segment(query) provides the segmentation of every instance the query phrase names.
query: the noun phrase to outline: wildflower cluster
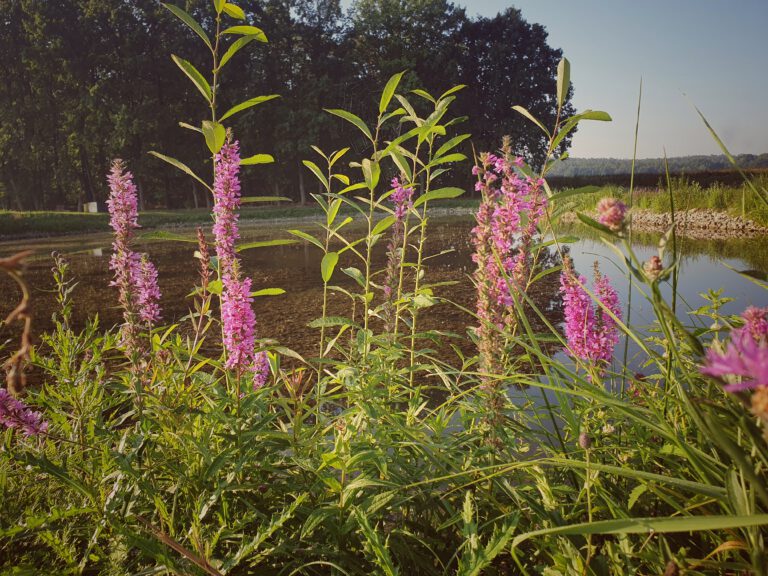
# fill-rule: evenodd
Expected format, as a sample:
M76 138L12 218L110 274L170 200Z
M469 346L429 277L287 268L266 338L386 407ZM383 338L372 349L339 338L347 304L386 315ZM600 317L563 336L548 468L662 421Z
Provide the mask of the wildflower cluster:
M594 292L599 304L595 303L585 289L587 281L585 277L575 273L571 259L566 257L560 279L564 305L565 325L565 333L568 345L567 351L574 357L591 362L596 365L610 361L615 346L618 342L619 335L615 320L606 310L607 309L620 320L622 315L617 293L610 283L609 279L600 273L596 263L594 273Z
M36 436L46 433L48 428L48 422L44 421L41 413L33 411L20 400L13 397L6 389L0 388L0 426L12 429L18 429L28 436Z
M110 225L114 231L113 253L110 260L110 268L114 274L114 280L109 284L119 289L119 300L124 312L123 339L130 351L135 348L138 321L150 327L161 319L161 309L159 303L161 295L157 282L157 270L147 256L133 251L131 245L134 235L134 231L138 226L137 191L132 179L132 174L127 172L123 161L116 158L113 162L108 178L110 194L107 204L110 217Z
M478 294L477 313L481 323L479 330L481 354L486 369L490 370L494 364L493 358L498 356L499 341L494 335L495 329L512 329L515 324L514 301L513 290L526 291L532 259L530 248L533 240L538 233L538 225L547 208L547 199L540 180L518 175L514 168L523 165L520 158L511 159L507 140L500 156L488 154L481 155L481 165L473 167L473 174L479 177L475 188L482 193L482 200L476 216L477 225L472 230L474 251L473 260L477 266L474 276Z
M251 293L252 280L248 277L242 277L235 247L239 234L238 224L241 199L239 175L240 159L238 141L227 141L214 159L214 223L213 230L223 287L221 297L221 314L223 345L226 352L225 368L252 372L254 389L263 386L269 373L266 353L255 354L255 315L251 305L253 300Z

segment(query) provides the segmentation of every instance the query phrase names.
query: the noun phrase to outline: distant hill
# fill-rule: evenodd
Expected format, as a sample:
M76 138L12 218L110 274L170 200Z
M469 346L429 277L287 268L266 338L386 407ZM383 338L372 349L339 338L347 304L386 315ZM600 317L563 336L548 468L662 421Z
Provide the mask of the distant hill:
M615 176L631 174L632 163L631 159L599 158L568 158L562 162L558 162L549 173L550 177L565 178L600 176ZM668 159L670 173L678 175L732 170L732 166L724 155L699 155L697 156L674 157ZM768 152L759 155L745 154L735 156L736 161L741 168L749 170L762 169L768 169ZM635 165L635 174L665 174L664 158L638 159Z

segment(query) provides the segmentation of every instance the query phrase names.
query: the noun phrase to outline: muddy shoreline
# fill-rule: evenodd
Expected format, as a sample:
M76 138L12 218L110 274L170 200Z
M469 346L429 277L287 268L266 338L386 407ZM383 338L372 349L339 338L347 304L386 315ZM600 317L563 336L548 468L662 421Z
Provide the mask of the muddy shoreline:
M677 234L695 239L723 239L748 238L768 235L768 228L761 226L750 220L709 209L692 209L675 212ZM633 209L631 213L633 229L639 232L665 233L673 225L670 213L658 213L642 209ZM323 214L315 214L292 217L279 217L271 219L249 218L241 218L241 225L248 227L255 227L262 223L267 227L280 227L318 222L322 221ZM69 233L49 234L24 233L20 234L3 234L0 230L0 243L10 244L27 240L64 239L69 236L82 235L83 231L73 230ZM477 209L473 207L435 207L430 212L431 218L460 217L472 217ZM178 223L166 223L160 226L146 227L144 231L149 232L161 229L177 232L191 231L202 225L205 229L208 224L182 222ZM575 211L562 215L560 222L567 225L579 223ZM93 231L93 235L109 235L109 231ZM594 218L596 214L588 214Z

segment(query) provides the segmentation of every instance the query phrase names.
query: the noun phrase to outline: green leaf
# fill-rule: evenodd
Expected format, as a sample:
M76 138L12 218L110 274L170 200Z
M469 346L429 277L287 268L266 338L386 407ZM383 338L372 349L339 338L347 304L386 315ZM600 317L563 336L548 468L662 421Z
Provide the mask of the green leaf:
M413 300L413 304L415 308L419 309L426 308L433 306L440 302L435 298L427 294L422 293L417 295Z
M331 227L337 215L342 204L342 199L337 198L330 202L326 217L326 226Z
M315 238L309 234L300 230L294 229L288 231L289 233L300 238L309 242L316 246L322 250L324 249L323 244Z
M399 572L391 557L387 540L382 541L380 534L372 528L365 514L355 506L353 513L367 544L366 548L372 551L376 559L376 565L381 568L384 576L398 576Z
M432 103L436 103L436 101L434 97L429 94L429 93L422 89L415 89L411 91L411 92Z
M223 286L223 282L217 279L209 282L208 286L208 290L211 294L218 295L222 294Z
M372 143L373 139L371 132L362 119L357 116L356 115L341 109L323 109L327 112L344 119L356 126Z
M550 134L546 127L538 120L525 108L518 105L516 105L511 108L524 116L539 127L546 135L550 139Z
M393 149L389 151L389 155L400 172L405 175L407 181L412 181L412 175L410 166L405 158L397 148L393 148Z
M634 488L631 492L628 501L628 510L631 510L636 503L640 496L647 491L647 484L640 484Z
M197 34L204 42L209 49L213 50L210 40L205 32L199 24L186 12L182 9L172 4L163 3L162 5L171 12Z
M246 17L244 12L241 8L234 4L230 3L225 3L223 7L223 11L230 16L237 19L245 20Z
M435 157L438 158L442 156L447 152L471 136L470 134L462 134L452 138L446 142L439 148L435 154Z
M184 122L179 122L179 126L199 133L202 134L203 132L200 128L196 127Z
M459 153L452 153L433 160L429 165L432 166L436 166L440 164L458 162L466 160L466 155Z
M577 115L579 120L608 121L612 121L612 117L607 113L603 111L598 111L588 110L584 112Z
M315 176L322 184L326 190L330 190L330 186L329 181L317 165L313 162L309 160L302 161L303 165L307 167Z
M562 126L554 138L551 146L553 150L557 148L562 140L574 129L581 120L610 121L612 120L609 114L601 111L596 111L588 110L582 113L577 114L569 118Z
M339 254L336 252L327 252L323 257L321 264L321 275L324 283L329 282L331 278L339 259Z
M223 125L222 125L217 122L207 121L202 121L202 132L205 138L206 144L211 152L214 154L218 153L222 147L226 139L226 130Z
M366 186L371 190L375 189L378 184L380 177L380 167L378 162L372 162L367 158L362 161L361 166Z
M222 57L219 63L218 68L219 70L241 49L246 45L253 41L257 39L257 37L252 35L244 36L240 38L233 42Z
M557 95L558 107L561 108L565 101L570 85L570 64L567 58L562 58L558 64L557 73Z
M242 158L240 161L241 166L273 163L275 161L273 156L269 154L256 154L246 158Z
M198 176L187 166L178 160L168 156L162 154L155 151L150 151L149 154L159 158L164 161L172 165L196 179L199 182L206 188L210 190L210 186L203 180Z
M314 319L306 325L311 328L346 326L358 327L358 325L352 320L346 317L332 316Z
M574 189L566 190L557 193L552 195L549 200L551 202L557 202L573 196L596 193L602 190L602 188L594 185L590 185Z
M217 14L221 14L222 11L224 6L225 0L213 0L214 7L217 13Z
M251 196L247 197L241 197L241 203L252 203L275 202L294 202L291 198L279 196Z
M342 269L342 272L354 279L361 287L365 288L365 278L361 271L358 268L352 267Z
M279 95L274 94L270 95L255 97L241 103L231 108L221 116L219 120L223 122L226 119L241 111L265 102L279 97Z
M162 241L171 241L189 243L197 244L198 242L197 238L165 231L154 231L140 234L139 239L143 241L145 240Z
M395 74L389 79L381 95L379 106L379 115L383 114L386 110L402 78L404 71Z
M200 72L189 62L175 55L170 56L174 62L195 85L199 91L203 94L209 104L212 99L212 91L208 82Z
M414 209L424 203L432 200L456 198L464 193L463 189L455 187L440 188L442 189L433 190L417 198L414 204Z
M612 235L616 235L611 229L604 225L589 217L582 213L577 213L577 217L585 224L593 228L603 232Z
M395 221L395 217L391 215L388 215L377 222L372 230L371 234L376 235L381 233L391 226Z
M265 288L267 289L262 289L251 293L250 296L253 297L272 296L276 296L284 294L285 290L281 288Z
M288 239L274 239L276 240L258 241L252 242L239 245L236 249L237 252L241 252L245 250L256 248L271 247L273 246L290 245L298 243L298 240Z
M339 150L333 153L329 161L329 165L334 165L339 159L347 153L350 149L349 147L345 147L345 148Z
M240 25L236 26L230 27L223 31L222 34L232 34L246 36L253 36L256 41L266 43L268 40L264 32L260 29L254 26L246 25Z
M444 93L440 96L439 100L443 100L444 99L448 96L457 92L467 87L466 86L466 85L461 84L453 87L449 89Z
M512 548L516 548L521 543L531 538L546 535L628 534L643 534L689 532L736 529L768 524L768 513L744 516L731 515L723 516L695 516L656 518L626 518L582 523L538 530L519 535L512 541Z

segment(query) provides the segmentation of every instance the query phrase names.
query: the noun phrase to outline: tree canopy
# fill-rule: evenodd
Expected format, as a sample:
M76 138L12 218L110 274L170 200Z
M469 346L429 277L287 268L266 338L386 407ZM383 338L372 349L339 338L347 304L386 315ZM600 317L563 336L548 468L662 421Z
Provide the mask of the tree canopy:
M282 97L239 114L235 126L238 138L251 150L273 154L277 161L244 182L249 194L304 198L306 175L300 161L310 156L312 143L328 150L346 145L364 147L352 132L341 128L322 108L345 108L365 118L375 113L377 96L390 75L407 69L403 88L423 88L435 94L462 83L468 87L457 94L456 109L468 120L463 130L472 134L476 151L496 149L504 133L512 135L518 153L537 164L544 155L544 139L538 129L511 109L515 103L524 106L550 126L554 121L556 68L562 52L549 46L544 27L526 22L519 10L512 8L491 18L469 18L463 9L445 0L356 0L345 14L337 0L262 0L248 4L246 19L266 31L269 42L240 51L231 61L221 92L228 105L244 94L278 94ZM0 85L0 207L16 209L74 209L89 201L103 201L106 193L105 175L111 158L122 157L134 173L144 207L193 207L210 202L203 189L147 153L157 149L184 160L198 172L210 171L209 158L177 123L194 121L203 115L205 104L169 58L174 53L200 66L207 60L198 38L155 0L0 0L0 55L5 66L5 80ZM210 0L175 0L210 32ZM564 113L573 114L570 103Z

